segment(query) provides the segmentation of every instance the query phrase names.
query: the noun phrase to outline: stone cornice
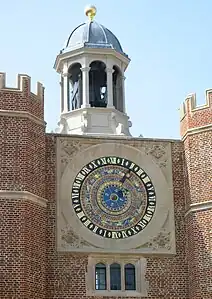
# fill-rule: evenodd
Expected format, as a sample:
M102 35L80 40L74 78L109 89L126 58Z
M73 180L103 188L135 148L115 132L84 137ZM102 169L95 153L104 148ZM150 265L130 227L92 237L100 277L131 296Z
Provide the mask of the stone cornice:
M212 209L212 200L210 200L205 202L195 203L190 205L189 208L185 214L185 217L189 215L190 213L195 212L207 210Z
M34 203L43 207L47 207L47 200L43 198L31 193L27 191L14 191L0 190L0 198L4 198L14 200L23 200L30 201Z
M81 47L73 48L71 50L61 53L58 54L55 61L54 67L58 73L62 72L63 64L65 62L68 60L72 59L75 61L77 60L76 57L83 57L91 55L99 55L116 58L117 59L121 61L125 65L125 69L127 67L130 61L130 58L124 54L120 53L113 49L109 48L85 48L82 44Z
M124 141L129 140L130 142L139 141L160 142L178 143L182 143L183 144L182 140L178 139L173 139L151 138L139 137L127 136L121 135L119 139L117 141L117 137L119 136L98 136L93 135L92 137L92 141L93 140L97 139L98 140L101 138L102 141L109 140L110 143L112 141L113 143L117 142L120 143L120 139L123 139ZM91 138L86 135L82 135L72 134L70 135L58 133L47 132L46 135L52 137L62 137L62 138L66 137L66 138L71 136L72 140L77 140L86 139L87 141ZM99 108L94 108L97 109Z
M0 110L0 116L18 117L21 118L27 118L40 125L46 126L46 122L30 113L25 111L21 111L5 110Z
M189 128L183 136L182 139L184 141L189 135L193 135L198 133L202 133L203 132L212 130L212 124L208 124L210 125L200 126L202 127L197 127L190 129Z

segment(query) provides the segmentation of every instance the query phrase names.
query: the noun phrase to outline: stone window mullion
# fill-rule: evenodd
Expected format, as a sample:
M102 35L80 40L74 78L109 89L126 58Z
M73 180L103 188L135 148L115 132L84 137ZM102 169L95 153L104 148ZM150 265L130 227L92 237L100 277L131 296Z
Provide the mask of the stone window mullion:
M149 284L145 277L146 272L147 262L145 258L127 258L129 259L118 257L120 258L106 258L108 257L101 258L99 256L95 257L89 257L88 266L88 270L86 279L87 291L87 296L98 296L102 297L106 296L115 297L124 297L122 296L131 297L136 296L147 297ZM106 268L106 285L105 289L103 288L100 282L100 287L96 288L96 269L96 265L100 267L103 263ZM134 284L132 282L132 275L134 275ZM99 275L97 275L100 279L101 274L99 271ZM134 267L134 274L132 270ZM128 271L125 273L126 269ZM112 275L114 278L113 280Z
M91 267L92 271L91 274L92 272L92 289L95 290L96 288L96 274L95 269L95 265L94 263ZM88 280L90 280L90 277L88 277Z
M106 286L107 291L110 291L110 264L106 264L106 278L107 288Z
M124 269L125 265L123 261L121 264L121 291L125 291L125 276Z
M135 279L136 285L136 290L139 292L141 292L142 288L142 277L141 272L143 269L142 270L140 261L138 261L135 266L135 273L136 281Z

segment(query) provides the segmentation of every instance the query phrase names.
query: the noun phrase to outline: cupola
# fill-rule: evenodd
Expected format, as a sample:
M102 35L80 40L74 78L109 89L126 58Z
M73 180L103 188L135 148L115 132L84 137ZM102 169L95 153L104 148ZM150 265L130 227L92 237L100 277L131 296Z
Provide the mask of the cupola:
M126 53L125 54L117 37L108 29L94 20L96 13L96 7L90 6L85 9L85 13L88 18L88 21L76 27L69 36L64 48L60 52L55 61L55 69L61 76L61 115L57 132L66 134L105 135L125 135L130 136L129 129L131 122L126 114L125 103L125 78L124 73L130 61Z

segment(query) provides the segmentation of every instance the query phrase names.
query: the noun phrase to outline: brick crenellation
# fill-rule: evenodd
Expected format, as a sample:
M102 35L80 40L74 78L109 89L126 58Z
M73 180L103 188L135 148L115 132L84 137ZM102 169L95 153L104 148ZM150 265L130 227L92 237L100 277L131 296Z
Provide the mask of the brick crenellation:
M196 99L196 94L192 94L188 96L182 105L180 109L180 132L182 137L184 138L187 132L194 130L198 130L200 128L204 127L211 126L212 112L212 89L208 89L207 91L206 89L206 101L205 105L197 106Z
M17 87L10 88L6 86L6 74L1 72L0 73L0 111L8 112L12 111L19 112L26 112L31 114L39 119L44 120L44 89L43 85L39 82L37 82L37 92L36 94L31 91L31 79L28 75L22 74L18 74L17 81Z

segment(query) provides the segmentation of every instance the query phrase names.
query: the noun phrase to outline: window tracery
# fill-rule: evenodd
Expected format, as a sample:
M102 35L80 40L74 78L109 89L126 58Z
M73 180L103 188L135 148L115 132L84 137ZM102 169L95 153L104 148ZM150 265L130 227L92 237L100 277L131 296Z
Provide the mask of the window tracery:
M87 292L87 296L93 296L128 297L146 297L148 294L148 283L145 278L146 272L147 260L143 257L131 257L123 256L97 255L93 255L88 257L88 265L86 277Z

